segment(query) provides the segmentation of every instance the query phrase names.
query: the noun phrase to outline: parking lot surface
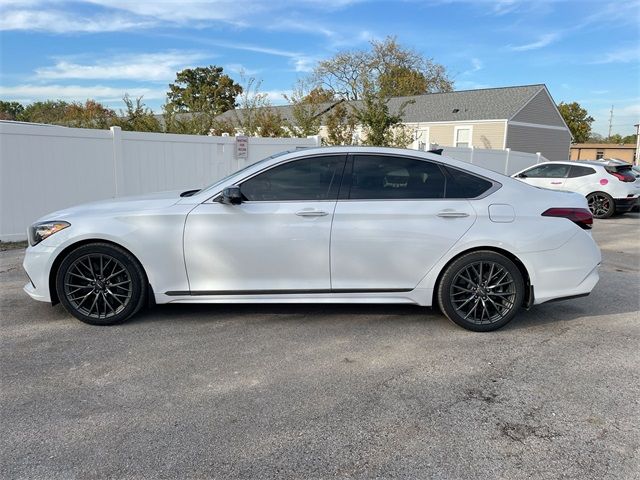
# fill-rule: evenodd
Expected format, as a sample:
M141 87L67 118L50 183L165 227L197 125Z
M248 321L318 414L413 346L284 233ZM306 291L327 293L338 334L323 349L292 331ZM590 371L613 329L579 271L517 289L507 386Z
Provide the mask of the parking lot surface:
M593 232L604 253L600 282L589 297L537 306L521 315L500 331L484 334L468 332L451 323L436 310L405 306L246 305L242 306L173 305L156 307L117 327L92 327L75 320L60 307L34 302L23 293L22 250L0 252L1 359L0 478L84 479L91 478L440 478L444 479L535 478L640 478L640 215L636 213L596 222Z

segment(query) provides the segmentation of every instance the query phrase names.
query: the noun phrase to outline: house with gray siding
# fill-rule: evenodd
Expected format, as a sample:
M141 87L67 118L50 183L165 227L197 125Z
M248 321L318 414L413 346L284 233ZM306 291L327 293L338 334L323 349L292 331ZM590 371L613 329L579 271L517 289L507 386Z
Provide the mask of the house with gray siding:
M480 89L391 98L388 103L391 112L396 114L404 103L403 123L413 131L414 141L409 148L426 150L435 146L452 147L470 147L482 149L504 149L532 153L540 153L549 160L568 160L572 136L545 84ZM273 107L287 122L294 122L291 106ZM237 115L242 115L242 110L227 111L219 118L231 120ZM325 116L336 104L327 103L320 106ZM321 137L327 134L324 126L320 132ZM359 102L347 102L356 108Z
M505 149L533 153L539 152L549 160L568 160L572 136L545 85L531 85L429 94L411 97L394 98L389 103L391 110L409 99L414 101L405 108L403 119L405 124L414 130L416 139L411 148L422 148L435 144L442 146Z

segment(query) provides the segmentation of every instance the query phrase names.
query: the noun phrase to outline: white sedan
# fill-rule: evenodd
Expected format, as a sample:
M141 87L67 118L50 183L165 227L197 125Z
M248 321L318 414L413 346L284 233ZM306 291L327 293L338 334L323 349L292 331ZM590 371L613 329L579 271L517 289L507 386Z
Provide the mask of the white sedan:
M31 226L24 267L30 279L24 290L36 300L62 304L73 315L86 323L104 325L122 322L150 303L390 303L429 306L438 304L446 316L464 328L476 331L496 330L510 321L520 308L564 298L588 295L597 283L601 254L591 235L592 218L583 195L539 189L490 171L428 152L368 147L336 147L290 152L262 160L202 190L117 199L78 206L47 215Z

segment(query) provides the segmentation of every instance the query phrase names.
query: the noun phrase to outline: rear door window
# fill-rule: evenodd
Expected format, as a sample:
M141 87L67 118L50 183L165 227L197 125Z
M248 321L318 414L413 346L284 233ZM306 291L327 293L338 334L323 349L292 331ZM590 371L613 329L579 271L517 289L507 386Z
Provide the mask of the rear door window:
M590 167L574 165L570 167L570 172L569 170L568 178L576 178L585 176L590 175L595 173L594 169Z
M445 190L445 176L442 169L436 164L429 161L392 156L380 155L354 155L352 179L349 199L433 199L444 198Z

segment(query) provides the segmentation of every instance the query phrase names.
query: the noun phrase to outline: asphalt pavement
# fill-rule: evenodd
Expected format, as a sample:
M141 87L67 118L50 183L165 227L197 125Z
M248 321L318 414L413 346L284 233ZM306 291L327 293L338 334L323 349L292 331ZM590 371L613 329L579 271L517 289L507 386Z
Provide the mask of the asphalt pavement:
M462 330L435 310L408 306L246 305L242 306L172 305L156 307L117 327L92 327L73 319L63 308L32 301L22 291L26 278L20 267L24 250L0 251L0 479L185 478L309 479L318 478L557 479L640 479L640 215L635 213L596 222L593 233L604 253L601 280L589 297L537 306L525 312L500 331L482 334Z

